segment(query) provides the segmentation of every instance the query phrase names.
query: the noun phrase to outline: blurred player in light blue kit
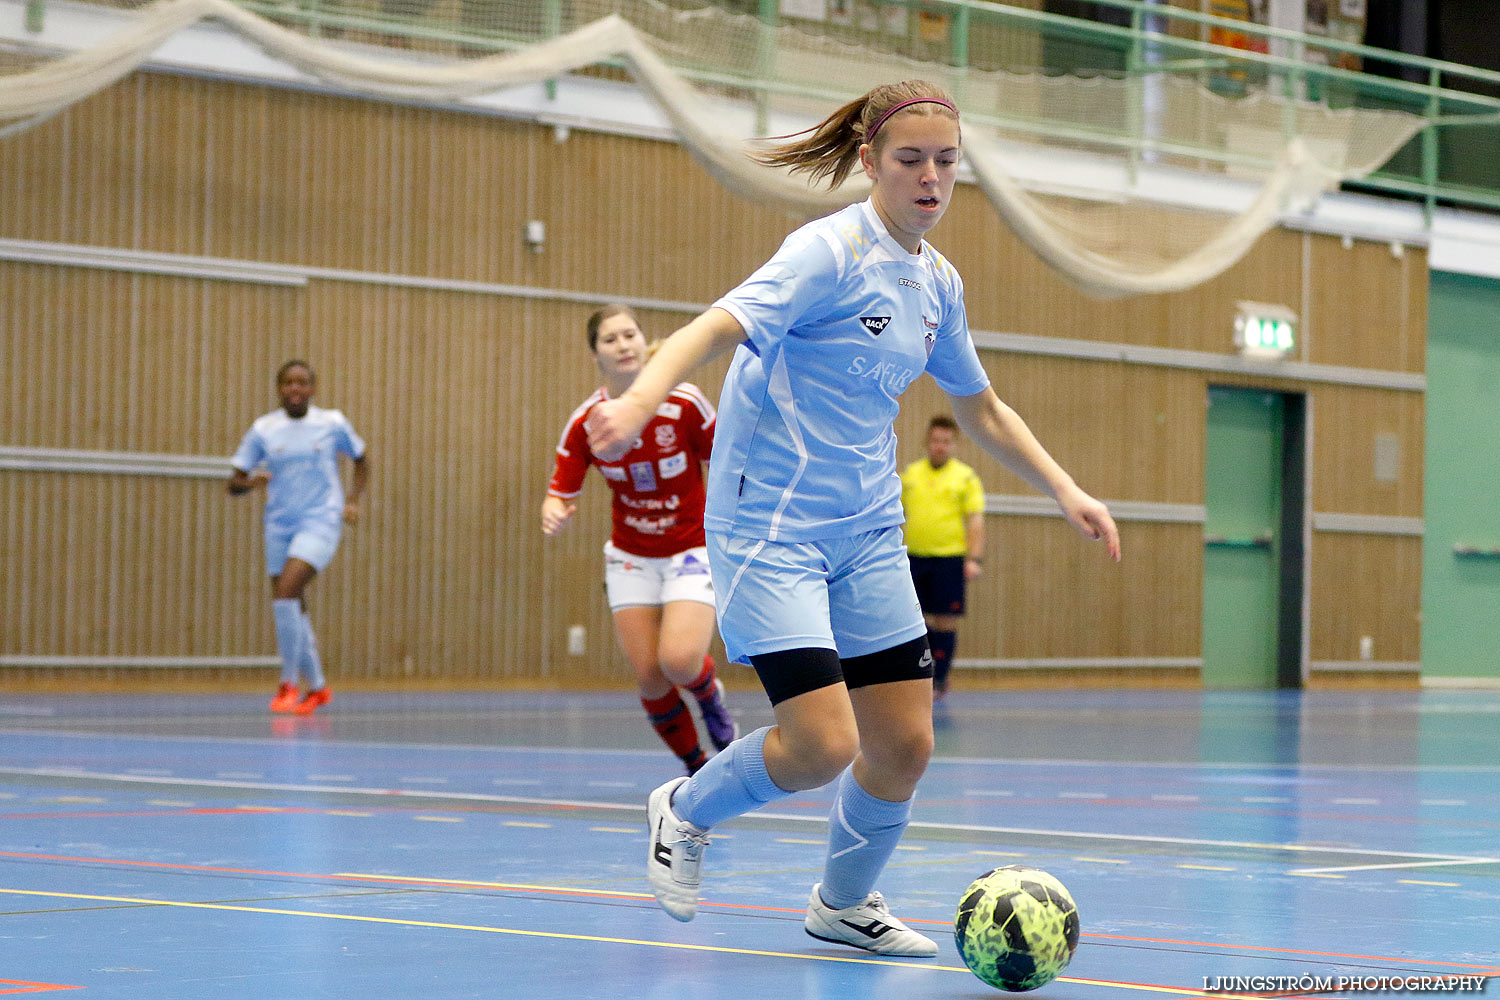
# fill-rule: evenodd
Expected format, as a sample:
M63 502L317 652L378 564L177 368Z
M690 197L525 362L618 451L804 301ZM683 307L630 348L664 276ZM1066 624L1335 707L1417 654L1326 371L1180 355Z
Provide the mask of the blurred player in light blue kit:
M932 661L902 538L903 518L893 425L901 393L925 371L943 388L960 426L987 452L1055 501L1071 524L1119 558L1118 531L1105 505L1082 491L991 388L968 331L960 275L924 238L951 202L961 148L959 117L950 97L928 82L881 86L839 109L819 126L758 158L838 185L857 165L874 185L869 199L794 231L768 263L663 343L627 392L595 407L589 423L590 447L607 461L625 451L674 385L706 360L735 349L722 394L710 467L705 525L721 634L732 659L753 665L774 707L776 723L736 740L693 776L667 782L648 797L648 877L659 903L679 921L695 916L709 827L791 794L838 780L823 878L810 895L804 927L814 937L886 955L933 956L937 945L893 916L874 886L908 823L913 793L932 753Z
M331 700L304 600L305 589L315 575L329 564L337 549L344 523L354 524L359 514L358 501L368 482L369 466L365 444L341 412L311 405L317 379L309 364L293 359L278 369L276 384L281 407L256 419L232 458L228 493L239 496L261 487L267 491L264 515L266 568L271 580L278 651L282 661L281 682L270 704L271 711L309 714ZM339 472L339 455L351 457L354 471L350 492L345 496Z

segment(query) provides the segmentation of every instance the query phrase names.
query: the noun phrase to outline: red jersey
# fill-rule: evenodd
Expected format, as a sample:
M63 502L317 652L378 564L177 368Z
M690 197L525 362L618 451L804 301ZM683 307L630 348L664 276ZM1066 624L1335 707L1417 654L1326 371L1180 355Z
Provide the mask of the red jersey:
M593 407L608 398L603 388L596 390L572 413L557 446L555 467L547 492L563 500L572 500L580 493L589 465L597 465L614 494L612 542L622 551L647 558L663 558L705 544L703 521L705 490L702 463L709 459L715 430L716 410L699 388L687 382L675 387L625 455L613 462L602 462L589 449L584 424Z

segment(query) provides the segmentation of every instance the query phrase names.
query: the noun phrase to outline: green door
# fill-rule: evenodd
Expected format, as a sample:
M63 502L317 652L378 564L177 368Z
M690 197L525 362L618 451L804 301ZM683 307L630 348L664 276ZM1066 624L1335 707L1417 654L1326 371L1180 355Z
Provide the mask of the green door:
M1277 528L1281 517L1284 404L1280 393L1210 386L1208 402L1205 500L1206 504L1202 640L1204 687L1223 689L1262 689L1278 687L1278 616L1280 600Z

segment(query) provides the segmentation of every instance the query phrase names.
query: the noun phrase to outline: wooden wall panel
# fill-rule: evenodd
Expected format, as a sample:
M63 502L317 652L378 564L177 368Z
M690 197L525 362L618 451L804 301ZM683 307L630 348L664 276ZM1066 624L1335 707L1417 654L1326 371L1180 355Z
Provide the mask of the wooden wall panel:
M0 494L6 502L5 531L21 533L24 545L7 544L0 556L0 576L5 580L6 610L0 630L4 652L71 655L219 656L272 652L269 611L259 539L258 514L246 505L229 505L221 482L132 476L0 471Z
M1320 386L1314 393L1314 439L1313 510L1321 511L1419 518L1423 517L1424 442L1424 398L1418 393L1354 387ZM1375 477L1376 438L1380 435L1393 435L1399 447L1399 469L1396 482L1380 482Z
M1420 632L1422 540L1414 537L1316 533L1313 539L1311 601L1311 659L1315 661L1357 661L1360 657L1360 636L1372 636L1375 661L1415 663L1420 660Z
M1413 303L1420 303L1425 310L1426 265L1424 253L1404 250L1396 257L1388 244L1355 241L1346 249L1336 239L1308 237L1312 273L1315 277L1310 305L1304 320L1304 339L1312 362L1417 373L1425 369L1425 313L1414 313Z
M536 518L561 423L597 381L581 332L594 301L646 296L688 308L641 314L648 332L665 334L762 263L797 220L729 195L673 144L550 129L506 120L140 73L34 130L0 143L0 169L23 180L0 190L0 236L532 287L542 298L316 278L303 288L0 263L0 341L8 375L0 385L0 445L228 456L253 418L275 405L271 374L289 356L307 357L320 370L319 402L343 408L370 443L374 477L364 516L311 596L322 645L335 676L372 682L627 683L600 588L608 493L594 476L568 533L544 541ZM255 499L230 502L216 481L0 472L5 584L34 595L5 621L0 653L266 655L272 650ZM1259 385L1312 396L1316 511L1421 516L1421 394L1141 365L982 351L997 389L1087 490L1111 500L1202 503L1204 398L1209 383ZM1273 231L1233 271L1191 292L1102 302L1085 297L1037 262L972 189L962 189L934 241L964 273L973 328L1223 353L1236 299L1310 304L1310 361L1420 369L1425 273L1421 254ZM1195 656L1201 615L1201 532L1195 525L1126 523L1126 563L1116 567L1057 518L990 517L1000 563L976 587L975 604L992 610L965 623L964 656ZM1416 643L1382 574L1409 592L1412 539L1319 536L1314 546L1314 648L1341 648L1371 606L1386 616L1378 656ZM927 417L948 404L925 379L903 401L902 461L918 457ZM1370 484L1371 433L1387 428L1403 440L1401 476L1390 488ZM993 494L1030 491L989 459L961 446ZM541 253L525 248L521 227L534 217L548 226ZM588 655L567 655L566 631L577 623L588 629ZM1350 606L1332 587L1352 579L1365 587ZM696 379L716 396L723 360Z
M1199 654L1199 622L1201 618L1202 543L1198 525L1134 523L1122 524L1122 543L1127 556L1119 565L1111 561L1101 545L1084 540L1061 517L987 516L985 573L969 587L966 616L960 630L960 658L1044 659L1062 657L1193 657Z
M1099 497L1170 503L1203 503L1202 461L1205 389L1202 375L1136 365L981 351L981 357L998 395L1022 416L1043 445L1085 489ZM904 463L923 457L926 423L935 412L951 412L951 406L931 378L917 382L904 397L897 429ZM1033 489L973 445L961 446L962 459L974 466L989 493L1029 493Z
M140 149L143 138L137 118L141 103L142 78L138 74L75 105L53 119L0 144L0 173L8 182L0 187L0 236L106 246L131 246L136 218Z

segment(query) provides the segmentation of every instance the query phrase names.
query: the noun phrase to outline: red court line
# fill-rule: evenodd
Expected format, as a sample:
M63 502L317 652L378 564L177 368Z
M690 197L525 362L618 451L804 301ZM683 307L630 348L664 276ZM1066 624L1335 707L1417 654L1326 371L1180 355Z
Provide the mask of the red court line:
M80 819L158 817L201 815L254 815L267 813L288 814L325 812L323 808L305 807L207 808L184 808L99 812L68 812L0 814L0 819L12 820L35 819Z
M0 995L7 994L16 994L78 989L83 987L71 985L39 983L4 979L0 979ZM7 984L22 987L16 989L4 988Z
M176 870L340 881L389 886L403 885L444 887L477 890L488 889L536 894L621 899L619 891L476 883L468 881L308 873L75 856L0 851L0 858L78 862ZM1415 963L1409 958L1365 955L1216 942L1207 942L1094 933L1083 933L1082 938L1138 943L1167 944L1215 949L1229 949L1287 955L1299 955L1406 964L1432 965L1500 974L1500 966L1425 960ZM700 906L724 910L742 910L765 913L804 914L804 909L702 900ZM905 922L951 928L952 921L917 918L903 918Z

